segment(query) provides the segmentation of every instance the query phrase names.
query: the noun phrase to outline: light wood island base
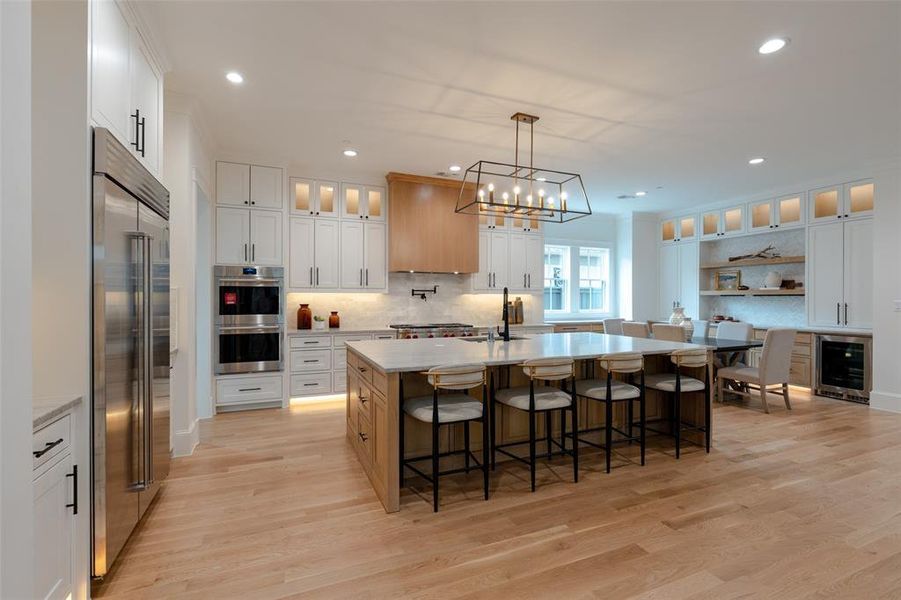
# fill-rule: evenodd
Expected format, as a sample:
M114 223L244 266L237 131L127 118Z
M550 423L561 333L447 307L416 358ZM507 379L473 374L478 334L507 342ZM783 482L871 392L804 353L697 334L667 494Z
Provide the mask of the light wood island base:
M405 398L432 394L432 389L422 372L384 373L349 346L347 352L347 386L346 390L347 437L386 512L395 512L400 509L399 422L401 376ZM497 405L496 440L498 444L528 440L528 414ZM405 421L405 457L429 455L431 451L431 429L426 425L410 418ZM671 408L671 396L647 388L646 393L647 418L651 427L668 430L668 418ZM700 393L685 393L683 397L682 418L687 423L703 424L706 397ZM599 427L605 422L603 404L580 399L579 410L580 429ZM528 384L522 370L513 366L488 367L497 388ZM463 425L442 427L439 439L441 453L464 449ZM651 373L665 371L669 364L668 356L646 356L646 372ZM591 376L593 359L576 360L577 380ZM703 443L703 433L683 432L683 447L693 443ZM470 448L478 455L481 448L481 433L475 429ZM615 422L624 423L625 402L614 406ZM552 414L552 433L559 438L560 427L559 413ZM545 419L539 418L537 429L539 441L545 434ZM512 460L498 453L497 462ZM600 443L600 434L594 433L590 439ZM703 369L691 375L702 377ZM567 430L571 432L571 423L567 423ZM480 391L472 394L480 398Z

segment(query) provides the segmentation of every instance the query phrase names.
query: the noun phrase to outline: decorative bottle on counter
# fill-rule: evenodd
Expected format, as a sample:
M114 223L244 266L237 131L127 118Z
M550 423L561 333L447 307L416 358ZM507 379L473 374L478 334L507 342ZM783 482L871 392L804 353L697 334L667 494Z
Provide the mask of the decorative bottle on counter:
M302 303L298 309L297 314L297 328L300 330L308 330L312 329L312 312L308 304L304 304Z
M515 324L523 324L524 320L524 311L523 302L521 297L516 297L514 303L514 308Z
M340 318L337 311L331 311L328 321L328 325L330 329L335 329L340 328Z

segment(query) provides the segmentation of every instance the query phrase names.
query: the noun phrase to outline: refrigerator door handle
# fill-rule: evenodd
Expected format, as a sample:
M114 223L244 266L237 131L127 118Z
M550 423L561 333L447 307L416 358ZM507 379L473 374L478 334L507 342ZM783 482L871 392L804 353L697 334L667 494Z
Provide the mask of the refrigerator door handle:
M154 362L153 349L153 270L152 250L153 236L145 235L145 267L146 307L145 318L147 333L145 337L145 348L146 364L144 380L145 384L144 405L143 411L144 421L144 485L148 486L154 482L153 469L153 406L154 402L153 393Z
M134 303L137 339L136 350L136 375L135 396L132 405L132 482L129 487L130 491L139 492L147 488L146 476L146 421L145 414L147 386L147 315L146 310L148 290L147 281L147 250L146 233L138 231L127 232L132 239L133 248L132 252L136 259L134 269L136 280L135 284Z

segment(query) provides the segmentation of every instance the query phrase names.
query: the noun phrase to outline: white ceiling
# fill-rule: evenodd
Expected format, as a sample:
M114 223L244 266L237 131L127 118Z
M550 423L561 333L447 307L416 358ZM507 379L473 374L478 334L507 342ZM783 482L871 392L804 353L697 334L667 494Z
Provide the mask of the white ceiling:
M508 116L519 109L542 117L536 125L536 166L582 172L595 211L664 210L713 202L826 177L901 155L901 38L901 4L789 2L452 3L163 1L142 3L142 10L173 69L166 77L167 89L194 95L204 110L222 153L290 165L291 174L379 180L388 170L432 175L455 162L465 167L479 159L512 161L513 125ZM792 38L789 47L775 55L759 56L757 47L774 34ZM232 68L245 74L243 86L228 84L223 75ZM616 195L648 189L646 198L619 202ZM354 160L341 156L343 139L361 152ZM751 168L746 161L759 154L768 158L764 165Z

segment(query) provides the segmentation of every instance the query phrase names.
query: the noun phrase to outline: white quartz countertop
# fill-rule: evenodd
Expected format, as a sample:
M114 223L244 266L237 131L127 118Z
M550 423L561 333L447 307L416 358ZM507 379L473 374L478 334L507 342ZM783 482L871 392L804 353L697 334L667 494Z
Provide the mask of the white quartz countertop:
M81 396L76 395L74 396L62 396L40 397L33 399L33 428L35 429L44 424L51 421L58 416L63 414L72 408L78 405L82 400Z
M568 356L577 359L593 358L608 353L637 352L645 355L666 354L679 349L707 349L702 345L583 332L575 333L537 334L521 340L486 342L473 342L455 338L396 340L378 340L349 342L348 346L384 372L400 372L424 370L436 366L474 364L496 365L517 364L530 359Z
M311 329L307 330L287 329L287 335L291 336L316 335L331 335L352 334L375 333L394 333L394 330L386 327L373 327L369 328L328 328L321 330L315 330Z

